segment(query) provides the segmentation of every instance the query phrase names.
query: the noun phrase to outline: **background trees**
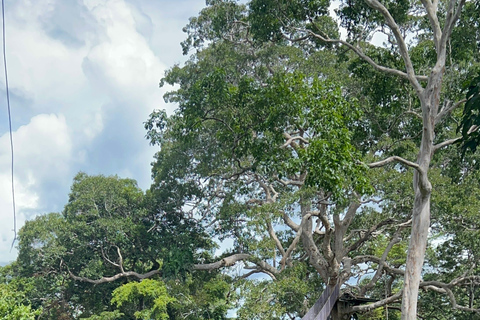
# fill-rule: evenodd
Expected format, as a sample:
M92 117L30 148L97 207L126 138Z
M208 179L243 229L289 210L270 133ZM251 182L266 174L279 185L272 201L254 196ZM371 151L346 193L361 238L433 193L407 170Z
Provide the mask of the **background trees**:
M29 286L25 293L26 298L41 317L51 319L71 319L79 317L122 319L165 319L176 314L187 313L193 310L200 314L206 309L219 313L218 320L227 313L227 307L220 307L229 289L228 280L214 273L204 275L194 288L175 279L183 279L200 256L208 260L213 243L208 236L190 221L174 214L156 211L155 201L138 188L135 181L116 177L90 176L79 172L74 180L68 202L62 214L54 213L41 216L32 221L28 221L19 234L19 256L9 274L5 274L4 279L12 278L27 282ZM182 302L194 295L208 297L200 308ZM208 286L223 284L215 296L208 296ZM139 283L133 282L147 278L153 279ZM172 297L166 292L167 288L166 282ZM219 305L218 309L211 303Z

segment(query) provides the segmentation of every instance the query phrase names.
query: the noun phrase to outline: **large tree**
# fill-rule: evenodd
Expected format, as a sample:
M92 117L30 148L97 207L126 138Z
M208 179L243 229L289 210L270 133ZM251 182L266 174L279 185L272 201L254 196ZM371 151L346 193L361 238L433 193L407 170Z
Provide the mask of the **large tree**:
M406 265L402 298L402 319L416 319L418 295L430 224L432 185L429 174L433 157L440 149L454 143L458 139L438 140L444 118L461 105L463 101L449 101L442 93L446 69L450 65L454 70L457 66L448 63L447 57L453 58L449 51L453 32L465 7L465 0L435 1L425 0L420 3L407 1L382 1L374 0L343 2L339 11L343 23L348 29L351 40L365 40L374 32L383 32L388 38L391 54L401 59L403 65L398 68L383 65L352 41L331 38L316 22L325 12L328 4L323 2L253 0L251 4L252 14L256 15L259 21L271 20L269 33L265 36L270 39L275 35L287 37L292 42L315 39L328 43L343 46L351 50L378 71L406 80L415 94L415 98L419 105L418 113L423 123L418 133L422 137L417 145L417 158L412 162L395 154L379 162L370 164L370 167L380 167L394 161L410 167L414 170L413 183L415 197L412 212L412 227ZM412 44L409 45L408 37L413 37L413 44L428 41L433 45L431 64L415 64L412 55ZM479 3L469 2L470 10Z
M186 66L171 68L164 80L181 86L166 98L180 106L171 118L156 112L147 124L152 141L163 146L154 168L155 190L191 187L192 216L209 218L223 236L229 232L236 241L238 251L248 253L233 255L230 259L254 262L254 272L264 272L275 278L292 264L294 251L301 260L306 258L326 284L345 283L366 264L374 269L369 281L361 283L358 292L364 294L371 290L385 277L386 292L381 300L371 305L353 307L346 312L367 310L402 299L402 318L415 320L419 288L446 294L455 310L478 311L476 307L460 307L453 296L453 287L479 279L472 270L448 282L422 281L422 269L427 248L431 214L432 177L449 177L449 188L466 188L466 179L457 185L452 173L467 177L460 165L450 170L445 164L456 159L442 150L460 140L455 134L459 110L465 101L459 84L478 68L478 33L472 33L469 45L464 45L466 30L478 25L477 3L461 1L383 2L372 0L343 2L338 11L342 24L348 31L348 39L341 40L333 19L329 15L329 1L286 1L252 0L246 7L231 1L210 1L208 7L187 26L189 36L183 49L196 49ZM392 249L399 246L406 237L404 230L412 225L406 261L391 258ZM375 32L384 33L385 46L375 46L368 42ZM371 246L379 244L378 229L385 235L383 250L374 252ZM401 291L395 289L400 277L404 278ZM462 11L466 10L469 20L459 20ZM379 207L365 204L369 199L379 203ZM463 132L470 135L476 128L469 127ZM376 191L370 190L367 175ZM383 169L366 172L366 167Z

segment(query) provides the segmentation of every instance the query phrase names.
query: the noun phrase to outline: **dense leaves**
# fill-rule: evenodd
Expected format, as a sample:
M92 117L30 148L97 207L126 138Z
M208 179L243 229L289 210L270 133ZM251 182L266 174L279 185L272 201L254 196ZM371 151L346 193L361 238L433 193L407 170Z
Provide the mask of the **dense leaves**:
M112 294L112 302L128 316L131 318L132 316L136 319L151 320L149 319L162 320L169 319L167 312L167 305L176 300L168 295L167 290L163 282L149 279L145 279L140 282L130 282L114 290Z
M467 101L463 113L462 120L459 127L456 131L461 131L462 136L463 138L461 147L463 156L467 150L474 152L478 149L477 148L480 143L480 133L478 129L480 125L480 76L473 79L466 95Z

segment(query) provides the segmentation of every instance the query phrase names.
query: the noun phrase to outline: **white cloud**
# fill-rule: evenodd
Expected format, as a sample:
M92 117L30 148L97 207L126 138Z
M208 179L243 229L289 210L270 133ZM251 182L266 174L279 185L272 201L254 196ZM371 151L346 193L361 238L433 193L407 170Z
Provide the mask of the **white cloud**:
M84 71L91 83L95 83L97 90L101 90L110 95L113 100L126 99L138 102L136 107L151 111L161 100L161 93L157 88L158 81L164 72L165 68L152 51L144 37L136 30L136 20L128 5L124 1L116 0L108 0L100 1L88 1L92 14L105 31L107 39L101 43L92 47L83 64Z
M59 184L65 181L65 177L70 168L72 146L65 118L61 115L49 114L43 114L33 117L30 123L19 128L13 133L15 166L14 184L17 213L17 227L23 226L25 220L29 218L32 210L37 210L43 207L40 196L48 196L48 191L38 189L39 185L44 185L46 181L56 179ZM10 245L13 239L13 214L11 184L11 174L9 170L11 165L10 144L10 134L6 133L0 137L0 177L0 215L2 223L0 227L0 250L3 263L5 259L11 259L15 256L15 252L10 252Z

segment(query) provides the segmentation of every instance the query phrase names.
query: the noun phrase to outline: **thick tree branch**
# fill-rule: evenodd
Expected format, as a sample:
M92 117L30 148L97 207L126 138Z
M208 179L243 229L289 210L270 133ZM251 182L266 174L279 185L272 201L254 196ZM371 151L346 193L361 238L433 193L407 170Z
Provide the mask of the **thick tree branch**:
M377 0L365 0L366 3L371 7L381 13L384 18L386 23L392 31L397 42L397 45L401 56L402 56L406 68L407 78L412 85L419 96L420 96L423 91L423 88L418 81L410 57L407 46L404 40L401 30L388 10L384 5Z
M119 267L120 267L120 265L110 260L106 255L103 249L103 247L101 247L101 252L102 256L106 261L114 266Z
M258 272L263 272L267 274L271 274L273 277L280 272L278 270L267 263L249 254L235 254L224 258L216 262L207 264L194 264L192 270L202 270L209 271L219 269L219 268L233 266L236 262L243 261L248 261L255 264ZM112 282L125 277L134 277L138 279L145 279L161 273L161 270L153 270L143 274L132 271L123 271L111 277L102 277L99 279L92 279L85 277L77 276L70 271L67 266L68 272L71 278L77 281L88 282L88 283L97 284Z
M123 258L121 254L120 248L117 246L115 246L117 250L117 253L119 257L119 263L120 269L122 273L125 273L123 265Z
M437 51L438 51L441 39L442 30L441 29L440 24L438 20L437 14L437 10L438 2L434 0L433 4L430 0L423 0L421 1L425 8L433 31L434 43Z
M302 218L302 222L305 221L305 225L301 228L305 228L301 235L304 249L305 249L308 255L310 263L317 271L324 280L324 281L328 281L329 276L328 267L328 263L323 255L318 248L313 237L312 226L307 223L311 223L310 219L304 220ZM311 206L311 202L307 203L301 203L301 211L302 217L306 215L312 216L312 213L310 212ZM327 237L327 233L324 237L324 239Z
M353 219L358 209L361 205L361 203L354 201L352 201L341 223L343 226L348 228L348 227Z
M434 145L433 150L434 152L442 148L453 144L461 140L462 140L463 137L459 137L451 139L450 139ZM478 126L473 126L468 130L467 134L470 134L478 130Z
M468 277L462 277L452 280L449 284L437 281L426 281L420 283L420 287L428 290L432 290L437 292L442 293L447 295L450 301L452 308L463 311L470 312L480 313L480 309L472 308L458 305L455 297L451 288L460 284L463 282L468 281L475 280L479 281L480 277L476 276L472 276Z
M435 145L434 144L433 150L434 152L442 148L453 144L461 140L462 138L463 137L459 137L451 139L442 142Z
M465 0L460 0L456 8L455 7L456 0L450 0L448 4L447 14L446 16L444 29L442 34L439 48L437 48L437 52L445 50L446 44L451 34L451 32L456 22L459 18L463 7L465 3Z
M283 219L286 225L290 227L293 231L298 232L300 226L293 221L287 214L288 213L283 212Z
M350 309L354 312L364 312L372 310L386 305L396 301L400 299L403 293L403 289L395 294L387 298L370 304L355 306Z
M193 267L194 270L208 270L206 271L215 270L224 267L228 267L234 265L236 262L248 260L252 256L249 254L236 254L229 256L222 259L213 263L205 264L195 264Z
M299 227L296 235L294 239L280 261L281 269L282 271L285 267L285 264L288 264L288 261L292 253L295 249L300 239L306 224L308 221L312 216L311 214L307 214L302 217L302 220Z
M219 268L233 266L236 262L243 261L248 261L254 263L258 267L263 270L267 271L273 274L278 274L279 272L277 269L265 262L249 254L245 254L241 253L242 254L235 254L224 258L216 262L207 264L193 264L193 270L204 270L209 271L219 269Z
M297 140L305 144L308 144L309 142L308 140L303 137L298 135L293 137L289 134L288 133L284 133L283 135L287 140L281 147L281 148L285 148L290 145L295 149L297 149L299 146L294 142Z
M293 251L296 247L301 237L303 230L303 229L302 225L301 225L294 239L287 250L280 262L281 268L282 271L288 263L288 262Z
M245 279L254 274L261 273L262 273L266 274L272 278L272 280L276 280L277 278L271 273L267 271L256 268L241 276L240 278ZM248 269L247 267L246 269Z
M298 179L294 179L284 180L279 178L276 180L282 184L282 185L287 186L293 185L294 186L302 187L304 185L305 177L307 176L302 174Z
M285 251L273 228L271 221L267 221L267 224L268 232L273 241L274 241L277 248L280 252L280 253L284 258L285 254Z

